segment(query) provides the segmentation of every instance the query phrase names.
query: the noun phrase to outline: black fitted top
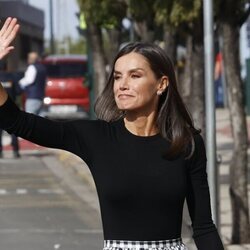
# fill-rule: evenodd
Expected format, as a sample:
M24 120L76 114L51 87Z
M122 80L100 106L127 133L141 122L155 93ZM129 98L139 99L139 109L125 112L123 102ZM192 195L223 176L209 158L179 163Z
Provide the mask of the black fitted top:
M188 160L181 156L174 160L168 160L162 156L169 146L168 142L159 134L151 136L137 136L131 133L126 129L123 119L113 122L107 122L100 120L53 121L19 110L9 97L4 105L0 107L0 127L9 132L43 146L67 150L81 157L88 165L96 185L103 225L104 239L131 240L160 240L177 238L181 237L181 232L183 204L186 197L193 228L193 237L198 248L202 250L219 250L224 249L216 228L211 218L210 200L206 169L206 156L204 143L202 137L198 134L194 135L195 143L195 151L192 157Z

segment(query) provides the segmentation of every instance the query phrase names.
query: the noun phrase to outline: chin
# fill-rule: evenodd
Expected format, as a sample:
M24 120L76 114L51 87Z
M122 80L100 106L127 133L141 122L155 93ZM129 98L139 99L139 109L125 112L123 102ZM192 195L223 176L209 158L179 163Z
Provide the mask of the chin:
M133 105L128 105L120 104L118 103L117 105L118 109L123 110L121 111L133 110L137 108L138 107L136 107Z
M117 103L117 106L119 110L123 111L130 110L132 108L133 109L133 107L130 106L132 105L126 105L119 103Z
M139 104L130 102L131 103L119 102L120 101L116 102L116 104L119 110L124 111L133 111L141 108L141 104L140 106Z

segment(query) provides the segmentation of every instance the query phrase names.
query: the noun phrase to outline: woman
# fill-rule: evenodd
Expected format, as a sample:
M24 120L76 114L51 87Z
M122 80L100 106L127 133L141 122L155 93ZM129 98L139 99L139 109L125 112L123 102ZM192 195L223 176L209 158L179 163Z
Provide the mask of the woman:
M107 85L97 102L95 107L99 120L93 121L82 120L63 122L52 121L19 110L7 95L4 90L0 88L0 127L19 136L41 145L49 147L67 150L81 157L88 165L95 182L100 203L104 235L104 250L137 249L154 249L159 250L178 249L187 250L181 239L181 230L183 203L186 197L192 223L195 242L199 250L219 250L224 249L220 238L211 218L209 191L206 172L206 155L203 139L195 128L177 90L174 69L169 59L158 46L141 43L132 43L122 49L115 59ZM0 32L1 58L14 48L9 45L16 35L18 28L16 19L9 18Z

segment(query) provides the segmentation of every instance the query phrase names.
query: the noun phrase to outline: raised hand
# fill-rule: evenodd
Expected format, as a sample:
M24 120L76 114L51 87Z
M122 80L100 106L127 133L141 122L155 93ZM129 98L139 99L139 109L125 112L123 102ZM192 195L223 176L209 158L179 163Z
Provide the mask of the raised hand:
M10 45L16 36L20 26L17 24L17 20L18 19L9 17L10 18L7 18L1 30L0 31L0 60L4 58L10 51L14 49L14 48L15 47Z

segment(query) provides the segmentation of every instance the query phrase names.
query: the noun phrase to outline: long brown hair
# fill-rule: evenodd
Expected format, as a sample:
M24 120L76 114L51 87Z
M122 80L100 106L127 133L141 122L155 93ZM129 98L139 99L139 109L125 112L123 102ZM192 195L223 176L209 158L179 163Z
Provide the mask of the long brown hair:
M170 59L160 47L154 44L139 42L134 43L130 43L120 50L114 60L113 64L106 86L101 94L98 98L95 104L95 111L98 118L107 121L114 121L120 119L124 114L116 105L113 91L114 77L114 66L118 58L123 56L132 52L138 53L146 58L157 79L159 79L163 76L167 76L169 80L169 84L166 91L164 91L160 97L158 109L157 124L161 134L165 139L171 142L171 145L166 154L167 158L173 158L179 155L180 153L189 151L188 158L191 156L194 149L193 133L200 133L200 130L194 128L193 121L177 89L177 82L173 65ZM187 147L191 144L192 145L191 150Z

